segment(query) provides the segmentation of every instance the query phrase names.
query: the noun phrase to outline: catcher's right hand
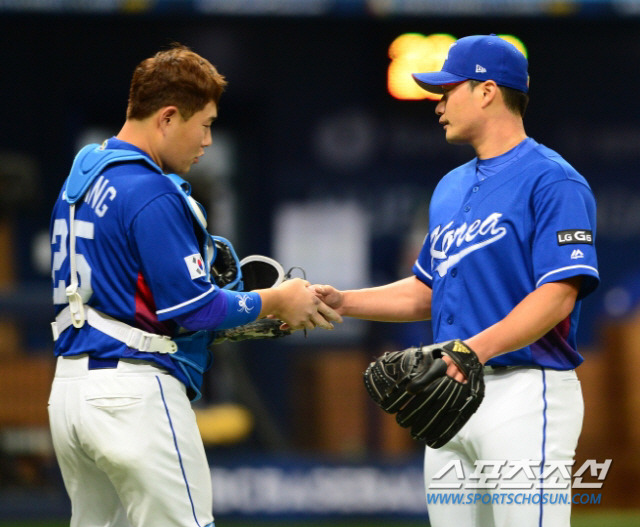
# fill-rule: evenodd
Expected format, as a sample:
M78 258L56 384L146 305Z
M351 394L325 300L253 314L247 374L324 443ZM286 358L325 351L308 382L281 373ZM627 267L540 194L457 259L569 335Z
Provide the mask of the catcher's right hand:
M388 413L397 413L396 420L403 427L410 427L413 438L424 442L432 448L439 448L448 442L464 425L479 406L484 396L483 368L476 354L460 340L453 340L444 343L386 353L370 364L364 374L365 387L375 403ZM466 376L467 382L461 383L446 375L447 364L442 358L443 354L448 356Z

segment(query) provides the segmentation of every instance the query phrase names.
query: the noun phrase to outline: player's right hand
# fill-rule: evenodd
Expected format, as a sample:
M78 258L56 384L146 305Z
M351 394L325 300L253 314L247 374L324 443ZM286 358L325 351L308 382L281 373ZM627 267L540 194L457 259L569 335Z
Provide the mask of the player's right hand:
M342 314L341 309L343 305L344 297L343 292L330 285L325 285L315 284L310 287L322 302L331 308L337 313Z
M322 301L309 286L309 282L299 278L283 281L279 286L270 290L263 290L263 292L273 291L276 296L275 302L268 314L283 321L288 328L295 329L312 329L319 327L326 329L334 329L332 322L342 322L342 317L333 309Z

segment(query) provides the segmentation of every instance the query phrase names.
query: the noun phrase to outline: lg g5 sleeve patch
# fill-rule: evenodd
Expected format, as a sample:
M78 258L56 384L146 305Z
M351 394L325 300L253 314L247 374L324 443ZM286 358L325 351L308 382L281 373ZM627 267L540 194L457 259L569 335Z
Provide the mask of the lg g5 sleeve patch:
M578 229L574 230L563 230L557 232L557 241L560 246L564 245L575 244L584 244L593 245L593 236L591 230L583 230Z

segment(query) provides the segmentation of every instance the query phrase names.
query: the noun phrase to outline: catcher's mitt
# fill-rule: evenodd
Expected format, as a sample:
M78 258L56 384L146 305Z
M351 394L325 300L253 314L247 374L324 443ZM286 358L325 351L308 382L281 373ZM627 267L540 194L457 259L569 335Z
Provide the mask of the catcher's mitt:
M243 325L215 332L215 336L212 344L218 344L225 341L239 341L249 339L270 339L283 337L291 334L293 330L287 329L281 329L282 321L277 319L263 318Z
M243 259L240 263L240 267L243 280L243 290L248 291L273 287L277 287L281 282L290 278L292 270L285 274L281 265L276 261L268 257L260 255L252 255ZM219 344L225 341L240 341L250 339L271 339L284 337L293 333L292 329L282 329L283 321L275 318L263 318L243 325L223 330L216 331L212 344Z
M464 425L479 406L484 396L483 368L476 354L460 340L453 340L444 343L386 353L370 364L364 373L365 387L375 403L388 413L397 413L396 420L403 427L410 427L413 438L424 442L432 448L439 448L446 444ZM446 375L447 365L441 355L448 355L468 379L465 383L461 383Z

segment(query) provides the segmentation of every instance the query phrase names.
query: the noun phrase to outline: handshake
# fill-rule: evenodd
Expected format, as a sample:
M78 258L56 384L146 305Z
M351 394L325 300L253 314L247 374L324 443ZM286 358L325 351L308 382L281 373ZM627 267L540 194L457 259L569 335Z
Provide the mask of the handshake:
M262 302L261 317L255 321L243 325L221 330L215 332L213 344L219 344L225 341L238 341L250 339L270 339L284 337L300 329L312 329L319 327L329 330L334 329L333 322L342 322L342 316L321 300L315 289L316 286L311 286L306 280L295 278L286 281L267 289L253 289L261 295Z
M295 278L281 282L278 286L267 289L255 290L260 294L262 301L262 314L266 314L267 318L272 318L282 321L281 329L286 330L313 329L317 327L329 330L334 328L333 322L342 322L342 317L332 308L323 301L309 282L300 278Z
M342 322L342 317L322 299L322 295L307 280L300 278L291 278L292 270L285 274L283 268L277 261L265 256L253 255L239 261L230 243L222 238L213 236L216 246L216 257L211 269L211 276L217 285L224 288L255 292L260 295L262 305L259 320L237 327L217 332L216 343L226 340L240 340L258 338L272 338L284 336L301 329L306 330L318 327L329 330L333 330L335 322Z

